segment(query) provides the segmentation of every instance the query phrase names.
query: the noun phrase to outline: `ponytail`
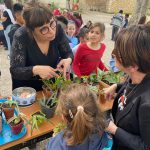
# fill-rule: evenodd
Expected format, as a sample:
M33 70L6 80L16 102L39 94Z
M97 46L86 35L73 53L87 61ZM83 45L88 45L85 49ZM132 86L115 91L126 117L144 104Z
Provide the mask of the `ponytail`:
M67 125L67 127L64 133L64 138L66 139L67 145L71 146L80 144L84 142L85 138L88 138L91 134L96 132L100 134L103 132L105 127L103 115L100 111L99 107L97 103L97 95L89 90L89 88L83 85L77 84L73 84L60 93L58 105L56 111L60 113L65 118Z
M93 118L88 116L84 111L84 107L82 106L78 106L77 108L77 112L74 117L71 124L72 136L67 140L67 144L70 145L74 145L81 144L84 140L85 138L89 133L93 125Z

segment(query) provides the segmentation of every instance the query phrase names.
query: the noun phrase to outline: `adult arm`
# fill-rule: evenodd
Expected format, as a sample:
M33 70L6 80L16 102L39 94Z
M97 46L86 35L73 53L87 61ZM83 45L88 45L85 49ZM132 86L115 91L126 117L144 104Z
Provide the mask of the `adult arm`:
M102 57L106 48L105 44L101 43L101 48L100 55L101 55L100 59L99 66L98 66L101 70L108 71L108 70L105 66L103 62L101 60Z
M105 66L103 62L100 60L99 64L99 68L104 71L108 71L108 70Z
M14 36L13 38L12 49L11 48L12 52L10 63L10 71L12 75L12 76L14 79L23 80L27 80L33 77L33 71L32 73L33 66L27 66L26 68L26 54L27 56L26 51L26 39L24 35L22 34L20 30L17 30L17 31Z

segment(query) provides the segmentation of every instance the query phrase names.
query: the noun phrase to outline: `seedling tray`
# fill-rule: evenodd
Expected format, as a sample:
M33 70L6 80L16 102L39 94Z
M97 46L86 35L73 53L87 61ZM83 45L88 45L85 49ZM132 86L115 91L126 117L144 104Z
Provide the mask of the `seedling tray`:
M9 125L9 123L8 125L5 119L3 112L2 114L2 132L0 134L0 146L1 146L10 142L12 142L21 138L26 134L27 130L27 129L24 124L22 131L18 134L17 135L13 134ZM6 101L6 99L0 99L0 103L2 103ZM17 115L17 111L15 109L15 115Z

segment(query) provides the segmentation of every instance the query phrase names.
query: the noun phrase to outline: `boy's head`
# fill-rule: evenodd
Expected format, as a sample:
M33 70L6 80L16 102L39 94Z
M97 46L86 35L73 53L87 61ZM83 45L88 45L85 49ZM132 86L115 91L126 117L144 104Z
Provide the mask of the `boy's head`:
M13 9L15 16L17 22L22 25L24 24L24 21L22 13L23 11L23 5L18 3L16 3L15 5L14 3Z
M65 17L61 15L62 16L57 16L57 20L58 24L60 24L64 30L65 31L66 31L68 23L68 21Z
M85 27L81 28L78 35L80 43L86 43L88 41L89 37L88 38L89 29Z
M119 13L122 14L123 14L123 10L119 10Z
M70 20L69 19L67 27L67 31L66 31L68 36L73 37L75 34L76 30L76 26L74 21Z
M125 14L125 17L126 19L129 18L129 14Z
M92 24L92 25L89 30L89 38L90 42L94 43L98 43L102 41L104 39L105 35L104 34L105 30L105 26L104 23L99 22Z

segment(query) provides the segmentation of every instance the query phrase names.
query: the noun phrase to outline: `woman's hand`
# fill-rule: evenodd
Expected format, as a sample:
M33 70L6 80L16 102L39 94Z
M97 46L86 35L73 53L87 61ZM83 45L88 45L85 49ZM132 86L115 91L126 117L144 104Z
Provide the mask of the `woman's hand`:
M66 73L68 68L69 68L72 61L72 59L70 58L66 58L68 59L62 59L57 66L57 70L60 70L58 71L63 72L63 75L66 80Z
M33 73L34 75L38 75L43 79L49 79L53 77L58 77L60 76L56 73L57 69L55 69L49 66L34 66L33 69Z
M111 87L105 88L103 90L105 98L106 99L110 100L114 98L115 92L116 92L117 84L112 84L114 85L109 86Z
M118 127L111 121L110 120L108 127L104 130L106 131L114 135L115 135L116 132Z

